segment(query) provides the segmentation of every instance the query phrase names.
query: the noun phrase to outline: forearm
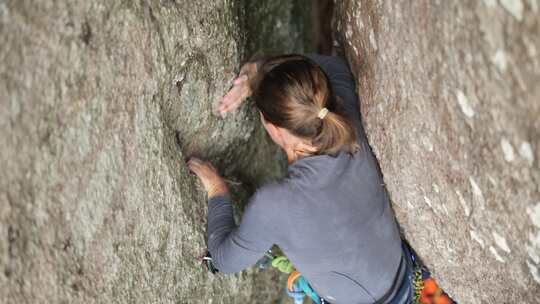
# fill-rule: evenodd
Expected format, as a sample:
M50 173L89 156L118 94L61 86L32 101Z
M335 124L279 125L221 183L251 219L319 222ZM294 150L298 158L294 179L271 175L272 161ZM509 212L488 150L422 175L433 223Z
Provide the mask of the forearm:
M209 198L208 205L208 249L213 256L217 254L219 247L227 237L236 227L233 214L233 208L228 194L224 194L222 195L217 195Z
M212 257L212 264L222 273L233 273L238 272L254 264L272 245L268 243L261 244L259 239L264 237L259 230L260 220L244 222L239 226L235 224L233 216L233 209L229 195L226 196L218 196L209 200L208 235L208 249ZM250 235L252 231L256 235Z

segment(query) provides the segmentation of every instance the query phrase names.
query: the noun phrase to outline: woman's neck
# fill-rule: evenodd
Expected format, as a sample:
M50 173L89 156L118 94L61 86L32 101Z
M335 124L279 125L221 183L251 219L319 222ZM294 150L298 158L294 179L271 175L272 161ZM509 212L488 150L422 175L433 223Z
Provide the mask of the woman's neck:
M295 150L289 149L291 150L287 149L285 151L287 155L288 163L291 164L300 159L311 156L313 154L306 151Z
M284 134L287 136L282 136L282 140L278 143L286 153L288 159L288 163L291 164L296 161L303 158L313 155L317 152L317 148L305 141L305 140L290 134Z

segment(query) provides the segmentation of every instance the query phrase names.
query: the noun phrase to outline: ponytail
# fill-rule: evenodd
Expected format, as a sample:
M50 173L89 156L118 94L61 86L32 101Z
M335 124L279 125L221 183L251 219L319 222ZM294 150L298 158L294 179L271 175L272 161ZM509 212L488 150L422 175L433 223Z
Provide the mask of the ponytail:
M319 134L312 140L313 144L317 149L319 154L326 154L333 155L337 154L340 150L344 150L349 153L352 154L359 150L359 144L358 144L356 131L349 118L336 111L330 111L321 119L322 123Z
M359 149L356 130L351 120L344 111L342 106L332 92L327 77L318 65L302 55L289 55L271 58L262 63L260 69L260 77L257 81L257 87L254 93L256 105L266 120L277 126L287 129L293 134L310 142L318 150L313 154L325 154L334 155L343 150L352 154ZM322 110L325 115L320 115Z

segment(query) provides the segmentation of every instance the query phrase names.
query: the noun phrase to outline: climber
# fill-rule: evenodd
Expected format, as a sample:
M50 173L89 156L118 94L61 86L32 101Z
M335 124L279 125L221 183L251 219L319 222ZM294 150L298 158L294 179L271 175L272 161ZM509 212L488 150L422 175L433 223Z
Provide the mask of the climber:
M238 272L254 264L274 245L278 245L323 303L432 303L454 303L429 277L429 272L423 270L407 244L402 241L377 162L368 144L362 125L354 79L345 62L341 58L318 55L297 55L293 54L267 58L246 63L242 68L232 87L219 102L218 111L223 116L235 110L252 95L262 124L273 141L283 149L288 159L288 173L283 179L265 184L250 198L239 225L235 224L228 187L215 168L208 162L195 158L188 160L188 166L200 179L208 194L208 246L213 266L223 273ZM424 288L424 282L429 286L430 295Z

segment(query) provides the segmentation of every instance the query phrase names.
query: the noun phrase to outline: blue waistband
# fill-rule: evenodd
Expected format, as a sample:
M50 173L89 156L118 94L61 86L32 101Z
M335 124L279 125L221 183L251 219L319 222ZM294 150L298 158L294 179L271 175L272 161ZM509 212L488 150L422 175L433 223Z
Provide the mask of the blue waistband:
M400 286L394 297L387 303L390 304L395 304L412 303L413 295L413 289L412 285L414 273L413 260L413 253L409 249L407 244L403 242L402 246L403 250L403 255L405 259L406 263L406 271L404 277Z

